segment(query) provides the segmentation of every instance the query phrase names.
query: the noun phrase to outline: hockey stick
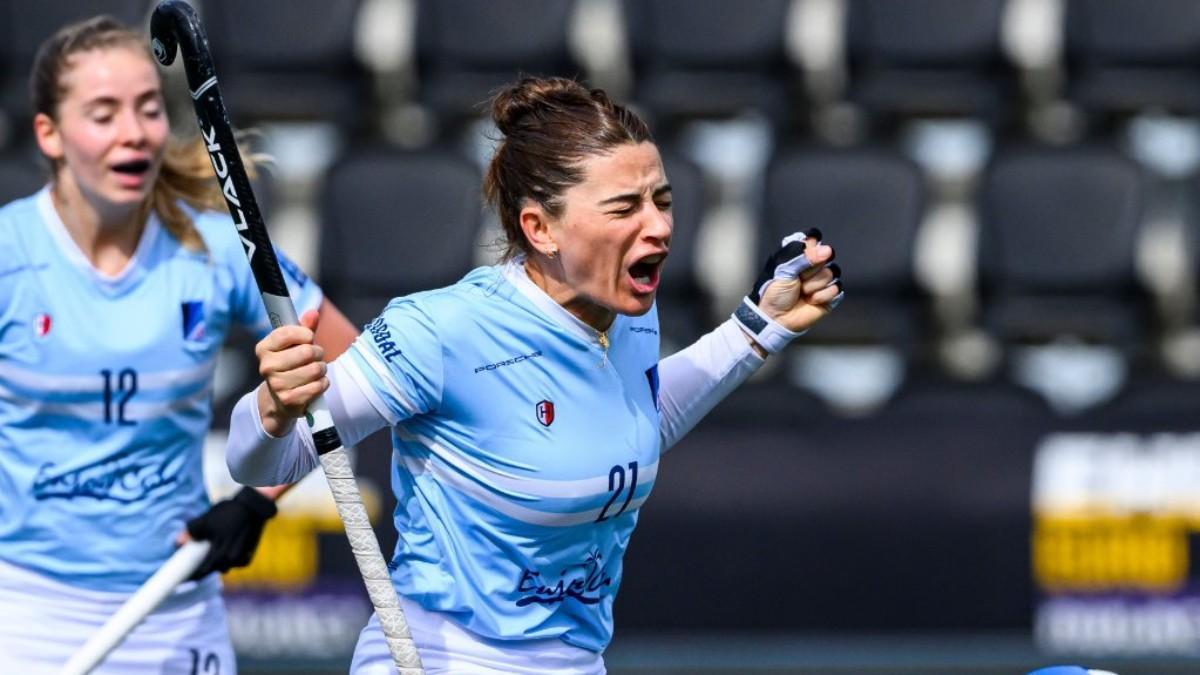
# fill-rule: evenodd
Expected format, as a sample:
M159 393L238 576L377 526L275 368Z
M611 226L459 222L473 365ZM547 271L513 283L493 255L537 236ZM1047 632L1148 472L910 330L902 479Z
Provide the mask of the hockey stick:
M165 0L157 5L151 19L151 44L155 57L163 66L172 64L179 47L202 138L206 143L210 159L247 256L272 326L298 325L298 319L246 173L220 93L206 34L194 9L181 0ZM395 664L401 675L423 675L421 663L377 540L373 533L350 463L323 397L311 403L306 417L339 514Z
M145 582L70 659L59 675L85 675L90 672L148 615L181 583L189 577L199 566L211 547L210 541L192 541L186 543Z

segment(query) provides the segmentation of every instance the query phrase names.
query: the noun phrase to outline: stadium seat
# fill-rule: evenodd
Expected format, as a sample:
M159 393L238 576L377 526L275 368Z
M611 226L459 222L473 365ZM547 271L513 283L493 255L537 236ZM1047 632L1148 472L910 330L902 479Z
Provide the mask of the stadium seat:
M847 20L851 98L884 126L898 117L921 116L975 117L996 125L1006 122L1006 105L1013 92L999 37L1004 0L911 0L900 3L889 0L849 0Z
M4 110L12 126L10 136L17 143L23 143L32 137L29 122L32 116L29 98L29 76L37 50L41 43L66 24L100 14L107 14L129 25L141 26L153 5L147 0L40 0L33 2L22 0L3 0L0 4L0 29L4 36L0 51L0 62L3 66L4 84L1 96Z
M577 77L582 75L569 50L568 25L576 4L574 0L418 0L417 33L417 54L421 101L450 127L487 113L486 103L494 90L523 74Z
M358 325L378 315L387 301L396 296L452 284L471 268L482 217L479 171L473 163L451 152L434 150L412 152L376 147L351 152L337 161L327 174L321 208L321 284L328 294Z
M852 297L814 331L814 339L832 342L891 345L910 350L920 334L919 305L913 274L913 256L917 230L924 213L926 196L920 169L910 160L881 148L837 149L806 147L783 148L769 165L764 210L759 248L763 258L778 246L781 238L794 231L817 227L836 246L837 262L846 269L848 294Z
M759 111L777 124L789 124L798 112L792 105L797 82L783 47L789 0L750 0L734 3L718 0L626 0L622 6L633 59L635 86L634 99L649 111L658 130L678 119L694 117L728 117L747 110Z
M354 27L361 0L330 2L323 0L256 0L247 3L236 0L205 0L201 6L228 109L238 126L274 120L328 121L343 129L360 130L371 121L367 78L354 53Z
M1137 236L1144 206L1143 178L1136 164L1104 146L1066 149L1050 148L1009 149L1002 151L986 172L982 185L979 205L981 232L978 254L983 284L986 323L1006 341L1024 343L1046 342L1065 335L1100 344L1135 347L1148 320L1135 269Z
M796 146L783 148L769 165L759 243L760 260L777 247L784 235L816 227L835 248L837 263L845 269L847 298L837 310L789 350L785 363L789 381L822 397L838 414L861 415L876 411L901 389L913 365L923 357L923 303L913 279L915 237L925 212L926 194L922 173L913 162L887 149L872 147L843 149Z
M1068 74L1068 96L1089 112L1124 114L1150 109L1187 114L1200 114L1200 5L1192 0L1157 0L1150 2L1135 0L1068 0L1065 22Z

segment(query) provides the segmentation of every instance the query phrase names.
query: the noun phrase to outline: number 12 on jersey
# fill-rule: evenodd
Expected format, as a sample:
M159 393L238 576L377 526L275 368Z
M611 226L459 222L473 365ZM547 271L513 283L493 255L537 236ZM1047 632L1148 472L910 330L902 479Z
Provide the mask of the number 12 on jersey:
M125 368L117 372L106 369L100 371L103 381L104 407L104 422L110 424L115 423L122 426L128 426L135 425L137 421L126 418L125 406L137 391L137 372L131 368Z

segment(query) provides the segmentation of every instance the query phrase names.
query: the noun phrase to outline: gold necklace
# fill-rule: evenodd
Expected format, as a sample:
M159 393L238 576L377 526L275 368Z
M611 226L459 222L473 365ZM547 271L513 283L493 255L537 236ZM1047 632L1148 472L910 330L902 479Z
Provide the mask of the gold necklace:
M597 341L602 350L602 358L599 364L599 368L604 368L607 363L607 358L610 342L606 331L597 331Z

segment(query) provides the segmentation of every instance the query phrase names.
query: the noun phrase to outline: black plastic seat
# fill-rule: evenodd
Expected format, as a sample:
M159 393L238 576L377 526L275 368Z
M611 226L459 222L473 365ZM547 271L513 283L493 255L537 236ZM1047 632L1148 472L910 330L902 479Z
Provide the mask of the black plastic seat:
M326 121L346 130L361 130L370 123L371 105L365 69L358 62L354 53L354 27L361 0L330 2L323 0L204 0L201 8L217 66L222 92L231 116L239 126L270 120Z
M582 69L573 59L568 42L568 25L576 4L575 0L419 0L417 22L418 73L420 88L419 99L450 127L488 113L486 103L496 89L525 75L580 77Z
M798 146L781 149L768 168L764 216L760 233L760 253L763 258L777 247L784 235L816 226L836 248L836 262L845 268L848 300L818 327L811 339L831 342L890 345L907 349L914 347L921 334L921 306L913 275L913 257L917 230L924 213L926 197L921 170L907 158L882 148L835 149Z
M1004 0L910 0L902 3L888 0L850 0L847 20L850 63L850 97L884 125L904 117L974 117L996 125L1007 121L1006 101L1011 98L1012 82L1001 48L1000 30Z
M985 302L985 322L1007 342L1038 343L1064 336L1105 344L1132 347L1141 339L1148 320L1145 301L1135 270L1137 236L1144 208L1143 176L1135 163L1105 146L1063 149L1039 148L1003 150L984 175L979 204L981 231L979 253Z
M786 0L747 0L735 3L722 0L626 0L622 6L633 59L635 84L634 99L649 111L659 129L677 120L699 117L729 117L748 110L759 111L777 124L786 124L801 111L792 104L797 94L796 79L784 49L784 33L790 2Z
M1192 0L1157 0L1150 2L1135 0L1068 0L1065 24L1069 81L1068 96L1086 110L1098 114L1128 114L1143 110L1157 110L1186 114L1200 114L1200 5Z
M324 289L353 321L361 323L379 314L388 300L397 296L452 284L472 267L482 218L481 175L474 164L452 152L435 150L415 152L373 147L349 153L334 164L327 175L321 208L322 219L321 282Z

